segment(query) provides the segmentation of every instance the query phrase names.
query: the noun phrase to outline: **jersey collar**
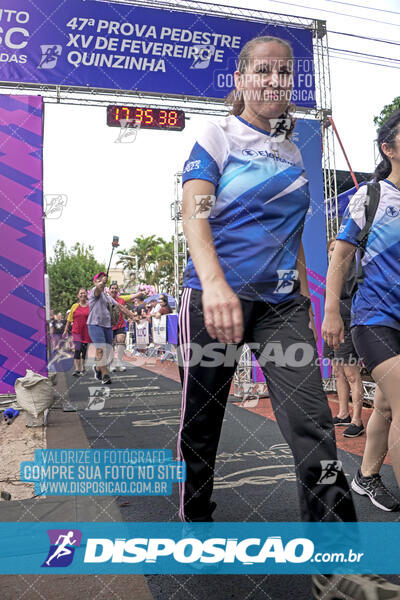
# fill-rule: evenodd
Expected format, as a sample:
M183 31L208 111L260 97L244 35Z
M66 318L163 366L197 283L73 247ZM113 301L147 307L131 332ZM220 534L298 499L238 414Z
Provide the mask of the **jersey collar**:
M382 180L391 186L396 190L399 192L400 192L400 188L398 187L393 183L387 179L385 178L386 179Z
M237 119L249 127L269 137L271 137L270 132L261 128L258 127L250 123L244 119L239 115L235 115Z

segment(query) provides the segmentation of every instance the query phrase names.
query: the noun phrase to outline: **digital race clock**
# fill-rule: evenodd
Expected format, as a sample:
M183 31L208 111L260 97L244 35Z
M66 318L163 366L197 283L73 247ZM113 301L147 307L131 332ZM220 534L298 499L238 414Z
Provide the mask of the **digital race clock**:
M122 127L120 126L132 127L136 121L140 121L140 128L161 130L180 131L184 129L185 125L185 114L183 110L160 109L156 108L136 107L131 107L119 105L109 105L107 108L107 125L113 127Z

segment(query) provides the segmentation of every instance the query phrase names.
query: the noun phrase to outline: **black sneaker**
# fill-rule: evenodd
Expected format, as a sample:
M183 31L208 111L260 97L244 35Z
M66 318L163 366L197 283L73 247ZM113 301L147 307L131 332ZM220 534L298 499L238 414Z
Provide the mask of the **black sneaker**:
M351 423L351 418L349 414L348 416L343 419L342 419L338 417L337 416L333 418L333 422L335 426L343 426L347 425Z
M361 574L338 574L334 575L312 575L312 589L314 598L318 600L355 600L359 599L368 600L395 600L400 598L400 587L376 575Z
M359 425L359 426L353 423L351 423L349 427L343 432L343 436L348 437L356 437L364 433L365 431L363 424Z
M102 380L101 380L103 385L108 385L112 383L112 381L109 375L107 374L103 376Z
M366 478L361 474L361 470L359 469L351 483L352 490L361 495L367 495L373 504L382 510L390 512L399 510L400 506L400 502L384 485L379 474L375 474Z
M101 375L101 371L97 369L95 365L92 366L94 375L97 380L101 381L102 377Z
M72 376L77 377L79 377L81 373L79 372L81 371L74 371L72 374Z

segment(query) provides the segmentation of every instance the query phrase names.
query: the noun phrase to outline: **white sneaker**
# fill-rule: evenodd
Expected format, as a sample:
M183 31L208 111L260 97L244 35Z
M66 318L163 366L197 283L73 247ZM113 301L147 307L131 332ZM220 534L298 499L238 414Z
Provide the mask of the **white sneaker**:
M318 600L400 600L400 587L376 575L362 574L338 574L326 576L322 575L312 575L312 589L314 598Z
M115 369L120 372L122 372L126 371L126 367L122 365L119 366Z
M115 365L112 365L110 369L110 372L116 372L118 369L119 368Z

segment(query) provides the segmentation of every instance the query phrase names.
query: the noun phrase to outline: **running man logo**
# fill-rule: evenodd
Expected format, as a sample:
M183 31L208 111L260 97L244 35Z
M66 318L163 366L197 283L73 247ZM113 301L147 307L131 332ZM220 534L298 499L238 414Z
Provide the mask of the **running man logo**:
M65 206L67 205L67 196L64 194L47 194L44 196L45 204L44 217L50 219L58 219L61 215Z
M290 129L291 125L291 118L282 118L280 119L269 119L270 123L271 131L271 135L276 142L281 142L285 140L287 133Z
M52 69L56 66L58 58L61 54L62 50L62 45L40 45L42 56L40 62L37 68L40 69Z
M195 195L195 210L191 218L203 218L205 219L209 217L212 209L215 204L216 199L215 195Z
M297 280L298 276L298 271L294 269L288 270L277 270L278 279L278 283L274 293L279 294L284 294L291 293L293 289L294 284Z
M142 122L138 119L134 120L133 118L130 119L120 119L120 124L121 126L115 143L133 143L136 138Z
M208 67L210 63L211 58L215 52L215 45L194 45L195 53L195 57L193 62L190 68L193 69L204 69Z
M110 398L110 389L98 386L94 387L89 387L89 399L88 404L86 410L101 410L104 408L106 399Z
M338 473L342 470L342 462L338 460L321 460L321 474L320 478L317 483L320 484L332 484L336 482L337 477Z
M65 530L56 529L52 530L47 530L50 542L50 546L46 561L40 566L45 567L66 567L71 564L74 556L75 547L80 547L82 538L82 532L79 530Z

